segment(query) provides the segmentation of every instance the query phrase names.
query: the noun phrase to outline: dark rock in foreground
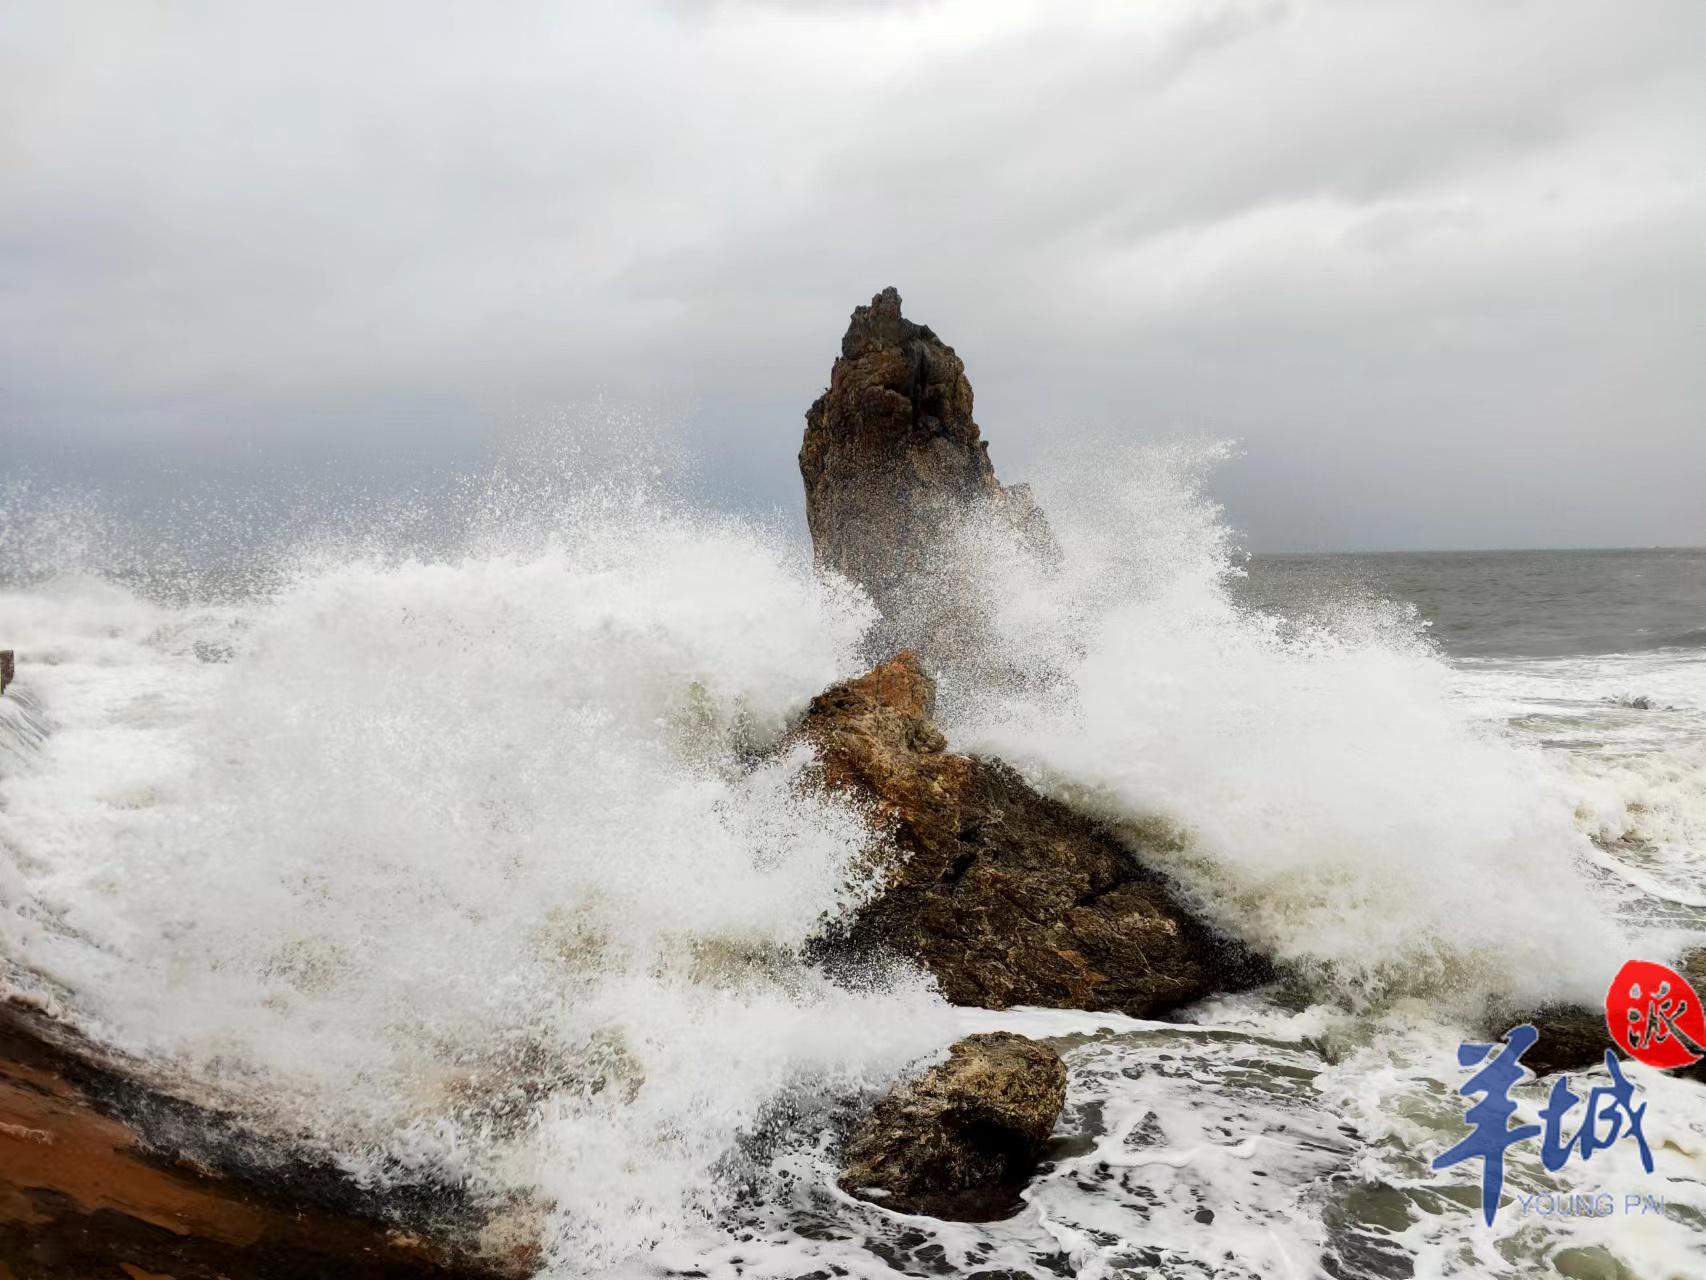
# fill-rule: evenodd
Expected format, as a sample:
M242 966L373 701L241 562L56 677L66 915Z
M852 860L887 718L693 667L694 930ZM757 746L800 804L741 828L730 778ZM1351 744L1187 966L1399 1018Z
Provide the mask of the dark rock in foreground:
M824 785L872 799L874 821L893 838L881 848L883 889L825 948L831 958L854 961L892 951L925 965L953 1003L993 1008L1026 1005L1117 1011L1141 1017L1215 993L1250 986L1270 976L1265 965L1198 922L1172 897L1162 879L1140 867L1113 832L1032 788L1001 762L950 753L931 717L935 687L912 653L904 653L862 677L833 687L814 700L798 733L817 748Z
M1493 1018L1484 1031L1490 1041L1497 1040L1512 1026L1531 1022L1539 1033L1536 1043L1523 1055L1522 1063L1539 1078L1562 1072L1586 1071L1603 1065L1608 1049L1621 1058L1629 1056L1611 1040L1603 1010L1564 1004L1554 1004ZM1672 1070L1669 1074L1706 1083L1706 1062Z
M1603 1064L1605 1051L1614 1047L1607 1030L1604 1011L1566 1004L1553 1004L1493 1019L1504 1024L1490 1033L1495 1039L1511 1026L1532 1022L1539 1034L1536 1040L1521 1060L1537 1077L1557 1072L1586 1070Z
M1067 1072L1058 1054L1049 1046L1008 1032L968 1036L952 1047L948 1061L891 1091L864 1119L849 1142L840 1185L850 1193L896 1211L971 1221L986 1221L1012 1215L1021 1205L1017 1193L1034 1167L1064 1106Z
M168 1276L183 1280L298 1280L302 1277L487 1280L524 1275L533 1268L525 1252L502 1259L478 1258L471 1246L482 1224L479 1215L452 1191L379 1192L366 1188L330 1163L287 1150L246 1130L235 1118L205 1109L144 1081L143 1066L101 1049L34 1007L0 998L0 1275L21 1280L85 1280L99 1276Z
M933 658L966 659L979 631L977 604L965 595L962 575L939 559L969 514L984 514L1020 531L1024 543L1043 554L1053 549L1052 537L1026 486L1003 487L998 481L972 414L973 394L961 359L929 328L903 318L899 294L891 286L854 311L827 389L809 409L799 461L805 488L807 517L817 561L865 587L883 613L892 647L918 647Z
M1494 1010L1485 1029L1489 1038L1498 1038L1511 1026L1532 1022L1539 1034L1535 1044L1523 1055L1523 1063L1538 1077L1558 1072L1586 1070L1603 1064L1607 1049L1623 1057L1628 1056L1611 1038L1603 1009L1569 1004L1555 1003L1524 1011ZM1706 948L1696 948L1684 954L1673 965L1694 987L1697 994L1706 995ZM1706 1060L1674 1071L1675 1075L1706 1083Z

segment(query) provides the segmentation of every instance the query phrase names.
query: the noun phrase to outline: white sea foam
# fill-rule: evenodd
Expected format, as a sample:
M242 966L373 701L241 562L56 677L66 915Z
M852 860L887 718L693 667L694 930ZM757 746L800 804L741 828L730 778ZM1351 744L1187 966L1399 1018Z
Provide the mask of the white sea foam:
M1700 909L1706 902L1706 757L1706 663L1697 652L1665 651L1519 661L1484 661L1462 666L1454 676L1458 692L1478 716L1511 722L1526 734L1546 741L1575 798L1577 823L1599 843L1595 863L1637 890L1631 909L1650 917L1654 901Z
M1134 452L1094 473L1046 478L1036 487L1063 549L1063 565L1024 573L1011 553L998 556L1006 645L1020 666L1062 674L1046 693L968 691L946 709L957 742L1014 761L1046 787L1115 821L1159 822L1183 837L1183 850L1155 856L1213 917L1338 995L1356 1000L1406 991L1595 999L1629 945L1581 865L1590 846L1573 817L1573 795L1555 764L1479 719L1452 694L1452 673L1404 610L1387 604L1347 602L1331 616L1288 622L1238 607L1225 587L1236 567L1215 509L1199 492L1205 455L1177 448Z
M528 539L521 549L429 564L395 556L315 557L273 596L238 607L168 609L88 578L64 578L0 598L0 613L28 637L24 675L61 724L33 761L6 777L0 824L9 958L56 983L85 1022L124 1046L179 1061L195 1078L322 1140L368 1174L422 1173L530 1196L553 1209L547 1245L579 1267L618 1261L717 1209L731 1150L789 1090L858 1092L951 1037L944 1009L920 986L862 995L836 990L793 959L798 943L862 892L849 866L868 836L862 816L799 791L800 750L751 767L742 752L772 739L809 696L848 671L869 607L858 595L814 579L799 551L741 524L683 516L636 496Z
M97 1034L178 1065L187 1081L320 1142L363 1177L452 1179L501 1201L556 1275L674 1265L718 1275L799 1275L830 1263L858 1276L947 1264L965 1271L1067 1266L1089 1276L1152 1263L1168 1274L1307 1274L1322 1250L1374 1251L1344 1274L1378 1274L1382 1248L1411 1254L1421 1274L1469 1273L1497 1251L1416 1164L1455 1120L1440 1077L1450 1066L1449 996L1596 997L1629 945L1614 911L1630 901L1593 868L1611 858L1685 894L1699 883L1698 777L1684 754L1641 750L1565 765L1500 728L1556 681L1448 667L1402 607L1359 599L1299 623L1250 614L1226 591L1236 548L1200 485L1217 452L1178 448L1038 483L1064 554L1040 567L986 529L965 560L999 629L998 662L944 675L942 711L955 745L1011 758L1043 785L1110 818L1183 834L1163 863L1218 920L1293 964L1325 1002L1299 1014L1250 998L1215 1003L1182 1028L1058 1011L953 1012L918 981L855 994L832 987L796 957L817 924L869 890L851 871L867 833L861 816L796 788L802 755L757 755L821 687L855 670L871 610L859 593L813 576L803 549L768 529L687 511L644 486L560 487L552 478L469 483L456 510L393 518L411 533L321 539L269 566L261 593L131 591L93 574L109 535L80 535L83 505L28 523L32 561L61 571L0 595L7 640L22 649L21 702L0 714L0 919L8 972L51 992ZM830 1115L967 1030L995 1024L1059 1038L1075 1069L1063 1151L1018 1220L978 1227L905 1223L835 1191ZM1643 675L1608 669L1591 696L1633 735L1647 730L1605 688ZM1679 704L1693 697L1658 654L1646 683ZM1665 1096L1679 1144L1700 1126L1686 1096ZM1650 1261L1682 1247L1674 1226L1624 1255ZM1426 1121L1365 1143L1386 1108ZM1379 1194L1340 1194L1356 1170Z

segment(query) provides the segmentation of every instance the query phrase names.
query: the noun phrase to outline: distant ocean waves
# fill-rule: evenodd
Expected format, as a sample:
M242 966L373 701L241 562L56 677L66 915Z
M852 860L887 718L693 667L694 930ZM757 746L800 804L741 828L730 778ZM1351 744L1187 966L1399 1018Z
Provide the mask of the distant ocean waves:
M1699 649L1706 648L1706 627L1668 637L1647 639L1636 641L1632 647L1640 649Z

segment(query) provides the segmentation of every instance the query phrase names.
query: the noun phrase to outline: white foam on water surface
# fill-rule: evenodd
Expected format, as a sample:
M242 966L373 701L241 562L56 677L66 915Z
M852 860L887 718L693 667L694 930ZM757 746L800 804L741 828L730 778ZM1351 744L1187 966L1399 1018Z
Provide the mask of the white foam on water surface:
M1446 663L1403 607L1360 598L1306 619L1281 620L1238 605L1226 588L1240 560L1201 484L1216 450L1145 451L1037 484L1062 550L1051 567L974 545L965 563L997 622L998 654L1032 680L944 671L941 710L954 747L1002 755L1047 789L1127 830L1212 918L1281 958L1294 984L1283 1005L1264 993L1212 1001L1166 1022L1058 1010L952 1011L918 977L841 990L800 959L801 944L863 896L864 815L799 788L806 755L771 748L814 693L859 669L872 611L860 593L813 573L806 550L767 526L699 512L638 485L576 493L477 484L455 537L320 539L274 559L245 591L140 591L101 574L85 546L59 571L0 591L26 699L0 705L0 934L8 977L50 996L90 1032L174 1068L189 1086L321 1147L364 1179L453 1182L496 1205L547 1274L1273 1276L1516 1275L1615 1258L1637 1276L1686 1274L1700 1254L1703 1107L1691 1084L1645 1075L1677 1211L1661 1222L1501 1220L1485 1232L1462 1179L1426 1167L1462 1130L1453 1047L1483 996L1595 999L1631 948L1680 946L1705 887L1698 755L1676 728L1702 707L1676 655L1597 658L1595 670ZM1068 1112L1023 1212L1003 1224L945 1224L888 1213L836 1190L836 1136L860 1104L967 1032L1001 1028L1052 1039L1072 1069ZM1618 1151L1593 1173L1640 1184ZM1513 1184L1551 1185L1520 1153ZM1562 724L1581 739L1568 751L1543 746Z
M1629 940L1586 869L1592 843L1576 816L1573 783L1543 751L1480 717L1455 693L1453 669L1423 636L1413 614L1386 602L1348 601L1330 615L1291 621L1241 607L1227 589L1236 566L1214 508L1195 487L1212 456L1179 449L1141 452L1036 486L1063 550L1060 564L1030 570L1014 554L987 554L1004 644L1017 666L1059 674L1045 691L950 688L945 711L956 743L1012 761L1052 792L1151 838L1151 863L1179 880L1208 914L1339 999L1365 1002L1414 991L1592 1000L1627 953Z
M802 750L751 760L823 686L846 674L870 614L858 594L815 579L798 551L756 528L635 502L543 531L516 548L435 561L379 553L305 556L274 593L238 606L169 608L84 576L65 577L0 597L0 612L33 638L24 672L58 727L2 785L7 961L51 986L86 1027L122 1047L179 1065L186 1078L287 1131L307 1133L365 1177L442 1179L544 1205L547 1256L610 1265L717 1211L729 1152L788 1094L869 1090L951 1037L945 1009L919 982L865 995L839 990L798 961L799 944L866 891L853 864L869 837L862 814L801 790Z

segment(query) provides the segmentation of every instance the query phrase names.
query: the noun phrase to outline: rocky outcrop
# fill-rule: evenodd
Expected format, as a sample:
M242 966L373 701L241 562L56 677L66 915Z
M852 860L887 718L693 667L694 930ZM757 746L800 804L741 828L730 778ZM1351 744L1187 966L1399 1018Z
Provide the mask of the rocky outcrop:
M1608 1048L1626 1056L1611 1038L1604 1009L1563 1003L1554 1003L1530 1009L1516 1010L1501 1006L1491 1010L1484 1024L1482 1033L1495 1040L1511 1027L1528 1022L1536 1027L1539 1036L1521 1060L1538 1077L1562 1071L1581 1071L1602 1065ZM1695 948L1678 958L1674 966L1698 993L1706 994L1706 948ZM1675 1070L1672 1074L1706 1083L1706 1061Z
M806 492L807 517L817 561L865 587L884 615L886 652L907 644L932 656L966 657L975 646L979 610L956 566L944 561L965 521L972 516L994 519L1020 532L1023 544L1044 555L1053 548L1047 525L1025 486L1004 487L998 482L973 414L973 393L960 357L929 328L903 318L899 294L891 286L854 311L826 390L809 409L799 461Z
M1017 1193L1033 1169L1064 1106L1067 1074L1059 1055L1049 1046L1009 1032L971 1035L952 1046L948 1060L917 1079L897 1086L867 1115L848 1142L840 1186L849 1193L895 1211L982 1222L1009 1216L1021 1206Z
M886 953L897 953L927 967L949 1001L997 1009L1022 1004L1116 1011L1142 1017L1210 994L1253 984L1268 976L1264 965L1193 919L1158 876L1139 867L1115 833L1030 787L1015 771L1000 762L952 753L931 717L935 686L913 654L905 652L862 677L834 686L814 699L798 733L816 748L823 785L869 800L873 822L887 835L874 855L882 859L880 893L822 946L828 961L852 968Z
M0 998L0 1275L11 1280L87 1280L91 1277L168 1276L181 1280L297 1280L303 1276L455 1280L491 1280L528 1274L531 1260L522 1252L498 1260L476 1255L470 1247L481 1225L478 1215L452 1191L374 1192L332 1165L259 1138L236 1120L144 1082L142 1066L100 1049L36 1007Z
M1605 1051L1613 1046L1609 1036L1603 1011L1565 1004L1551 1004L1533 1009L1494 1017L1489 1024L1489 1037L1496 1040L1510 1027L1526 1023L1533 1023L1538 1033L1536 1041L1523 1055L1522 1062L1537 1076L1545 1076L1561 1071L1585 1070L1603 1064ZM1502 1023L1496 1031L1490 1030L1492 1023Z

